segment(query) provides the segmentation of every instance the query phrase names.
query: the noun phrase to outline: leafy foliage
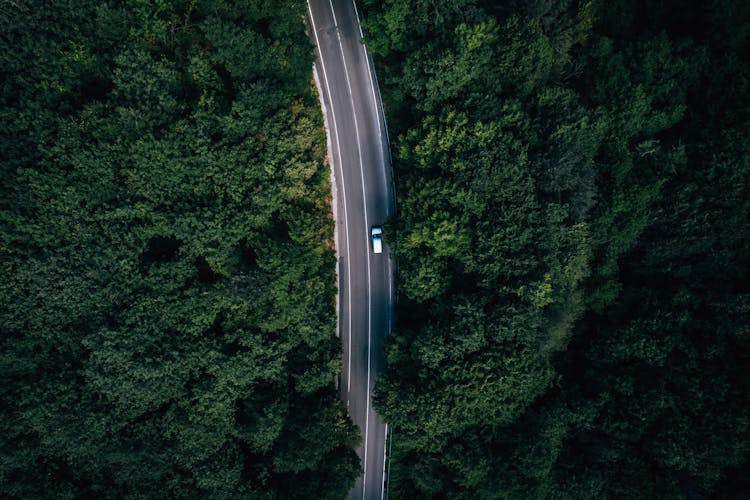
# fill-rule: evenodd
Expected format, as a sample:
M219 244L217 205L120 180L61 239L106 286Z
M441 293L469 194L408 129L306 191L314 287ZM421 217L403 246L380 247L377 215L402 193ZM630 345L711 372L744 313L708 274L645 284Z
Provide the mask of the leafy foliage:
M0 388L0 496L14 498L73 497L340 498L360 471L353 451L359 437L334 393L333 380L340 365L340 345L334 335L334 258L322 121L310 77L312 50L303 29L304 2L114 2L69 0L61 2L5 2L0 8L1 53L0 136L2 163L0 211L2 252Z
M388 343L388 369L377 385L376 407L394 427L394 489L403 498L520 498L685 497L731 495L739 482L721 481L741 474L750 449L745 405L750 391L742 371L748 359L747 256L748 117L747 10L725 3L527 1L366 1L365 40L376 55L392 132L399 212L391 224L392 248L399 260L399 325Z

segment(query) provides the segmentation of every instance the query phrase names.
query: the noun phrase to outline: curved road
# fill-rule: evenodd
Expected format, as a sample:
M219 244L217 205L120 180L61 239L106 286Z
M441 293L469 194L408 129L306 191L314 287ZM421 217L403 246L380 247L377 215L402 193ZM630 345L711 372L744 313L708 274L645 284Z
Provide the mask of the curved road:
M384 497L385 441L387 427L372 408L371 393L378 375L385 367L384 338L390 330L393 315L392 294L393 273L388 247L384 245L383 254L373 254L369 228L375 225L381 225L392 212L394 201L388 161L388 143L377 84L362 38L356 7L353 0L308 0L308 19L312 40L316 47L316 70L328 126L329 153L335 172L337 244L339 285L339 332L343 345L343 368L339 386L341 396L353 421L361 429L362 441L357 453L361 457L363 473L347 497L351 499L378 499Z

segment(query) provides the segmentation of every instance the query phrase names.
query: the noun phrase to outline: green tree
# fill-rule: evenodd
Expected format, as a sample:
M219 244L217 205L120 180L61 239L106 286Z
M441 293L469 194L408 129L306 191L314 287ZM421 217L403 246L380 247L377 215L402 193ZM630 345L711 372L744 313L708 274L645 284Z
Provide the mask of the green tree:
M224 2L181 1L100 3L74 0L31 6L22 1L0 7L2 93L0 235L0 372L4 381L0 393L0 496L11 498L139 497L276 498L342 497L359 472L356 431L336 397L332 382L340 368L340 344L335 337L335 257L330 249L332 226L327 200L330 195L322 121L310 77L312 52L302 21L305 10L300 2L246 2L243 8Z

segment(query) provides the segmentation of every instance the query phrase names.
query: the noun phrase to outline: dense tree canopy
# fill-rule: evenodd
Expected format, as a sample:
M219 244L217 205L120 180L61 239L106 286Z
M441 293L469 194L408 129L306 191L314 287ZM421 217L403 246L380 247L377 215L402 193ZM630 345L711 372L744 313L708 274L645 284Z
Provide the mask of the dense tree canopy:
M642 2L426 0L365 1L365 40L375 53L392 134L399 212L387 231L399 263L399 324L388 345L388 370L376 387L376 407L394 427L392 493L403 498L583 498L731 496L742 490L750 449L747 409L750 385L744 372L750 359L749 245L750 127L750 10L744 2Z
M329 172L323 162L325 142L319 108L311 81L312 48L304 32L302 1L112 1L72 0L36 2L19 1L0 4L0 254L0 496L6 498L159 497L196 498L341 498L358 472L357 433L335 395L334 380L340 364L340 345L335 336L335 288Z
M399 263L399 324L388 344L388 370L377 386L376 406L394 428L392 496L406 498L509 498L732 497L748 489L750 320L750 6L741 1L425 0L364 0L366 42L376 55L392 134L399 212L386 230ZM310 79L312 50L303 30L304 1L18 1L0 4L0 377L0 496L12 498L80 497L341 498L357 474L357 433L335 395L333 381L340 364L340 345L334 335L334 258L322 124Z

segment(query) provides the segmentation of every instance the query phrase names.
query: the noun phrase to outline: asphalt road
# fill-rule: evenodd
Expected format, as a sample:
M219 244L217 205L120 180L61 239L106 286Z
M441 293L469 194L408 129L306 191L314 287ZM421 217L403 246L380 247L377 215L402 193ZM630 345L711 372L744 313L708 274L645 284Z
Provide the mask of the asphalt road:
M382 224L394 208L394 196L391 184L387 138L377 84L364 46L356 8L353 0L308 0L308 23L316 50L316 67L329 130L329 156L334 166L336 188L336 215L339 286L339 332L343 345L343 368L339 385L341 396L353 421L361 429L362 443L357 451L362 461L363 473L347 497L351 499L378 499L384 496L385 445L386 425L372 408L371 393L378 375L385 367L384 338L390 330L393 314L393 269L386 243L381 254L373 254L369 228Z

